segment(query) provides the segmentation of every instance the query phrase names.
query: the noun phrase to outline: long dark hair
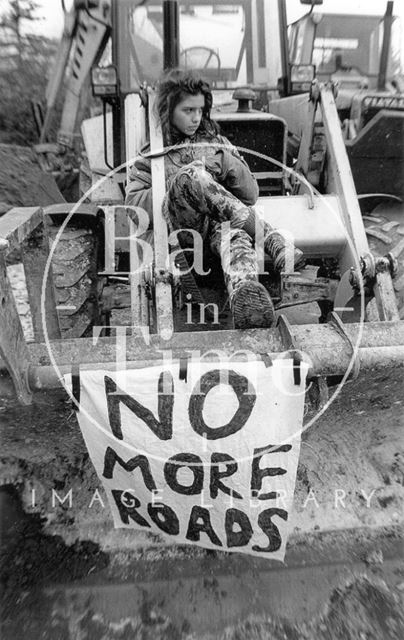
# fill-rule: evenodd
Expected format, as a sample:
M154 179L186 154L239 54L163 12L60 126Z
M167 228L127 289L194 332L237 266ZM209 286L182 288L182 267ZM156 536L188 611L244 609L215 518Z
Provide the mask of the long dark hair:
M161 123L164 139L164 143L168 145L178 142L181 136L172 125L172 117L175 107L188 95L195 95L202 94L204 97L204 104L201 122L198 128L198 132L208 137L214 137L218 132L218 126L211 120L210 115L213 100L210 85L200 76L196 72L188 70L174 69L164 74L160 80L157 89L157 99L156 103L157 111Z

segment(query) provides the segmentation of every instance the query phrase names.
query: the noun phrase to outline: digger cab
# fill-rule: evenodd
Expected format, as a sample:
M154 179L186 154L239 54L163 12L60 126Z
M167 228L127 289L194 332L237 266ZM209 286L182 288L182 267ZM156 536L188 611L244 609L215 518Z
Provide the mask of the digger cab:
M385 15L372 15L330 14L315 10L310 12L290 25L289 48L291 64L311 68L320 82L330 81L337 84L336 105L343 128L343 133L358 194L381 193L399 198L403 197L403 175L404 159L402 142L404 117L403 110L404 98L400 60L402 44L400 19L393 15L393 3L388 1L385 5ZM296 85L293 90L298 93L305 90Z
M298 103L292 98L278 98L291 83L286 23L285 3L247 1L231 3L220 2L204 3L186 1L162 6L156 1L140 7L126 0L116 7L116 22L120 37L116 39L114 61L119 81L119 95L112 99L97 82L97 70L93 74L93 87L112 106L109 121L111 135L106 136L105 148L113 138L107 156L130 166L154 128L156 149L162 146L158 125L154 127L154 112L145 87L154 85L164 66L192 67L207 77L212 86L214 97L212 116L219 124L222 132L241 152L258 181L261 193L256 208L272 226L292 234L297 247L302 250L311 268L299 275L285 274L280 278L272 274L266 280L279 309L315 302L320 302L319 316L323 321L334 306L343 310L348 300L356 295L348 281L359 256L370 254L354 188L348 176L342 181L339 167L346 163L346 155L340 146L338 120L334 119L332 89L322 88L323 98L314 90ZM83 123L83 133L91 167L103 165L101 150L94 143L100 118ZM322 155L313 149L314 124L319 118L327 121L327 138ZM120 108L121 130L125 130L125 146L115 135L118 103ZM303 135L300 149L291 152L290 142L296 130ZM164 194L164 185L153 189L159 210ZM127 251L122 243L116 242L117 251ZM117 223L121 230L127 224L122 218ZM313 184L321 185L321 195L313 189ZM114 234L121 237L128 233L127 228ZM91 196L95 202L98 198L96 189ZM316 166L316 181L311 178ZM122 123L122 110L126 117Z

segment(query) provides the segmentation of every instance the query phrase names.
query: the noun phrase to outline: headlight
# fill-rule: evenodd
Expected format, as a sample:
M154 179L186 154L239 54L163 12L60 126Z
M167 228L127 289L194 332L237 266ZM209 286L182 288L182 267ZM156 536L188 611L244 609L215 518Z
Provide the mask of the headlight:
M290 75L291 81L291 93L297 93L306 92L310 91L311 83L313 82L315 75L315 65L291 65L291 71Z
M95 96L118 96L118 84L117 71L115 66L111 65L106 67L93 67L91 70L91 78L93 94Z

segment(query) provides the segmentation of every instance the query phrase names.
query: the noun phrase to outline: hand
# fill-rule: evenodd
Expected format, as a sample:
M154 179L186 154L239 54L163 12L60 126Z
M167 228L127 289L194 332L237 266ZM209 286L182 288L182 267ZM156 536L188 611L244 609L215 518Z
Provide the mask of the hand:
M205 160L205 169L215 178L219 180L223 172L223 151L219 150L212 156L207 157Z

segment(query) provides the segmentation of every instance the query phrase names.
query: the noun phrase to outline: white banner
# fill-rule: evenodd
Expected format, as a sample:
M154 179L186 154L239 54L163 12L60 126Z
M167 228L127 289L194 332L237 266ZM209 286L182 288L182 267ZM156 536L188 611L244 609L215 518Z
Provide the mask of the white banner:
M305 383L308 367L304 362L294 369L292 358L268 361L214 363L191 361L187 363L186 378L178 363L163 364L142 369L121 371L81 371L80 376L80 408L77 415L91 459L107 493L116 527L143 529L167 536L179 544L189 543L212 549L247 553L257 556L283 560L287 538L288 519L292 504L300 446L300 435L303 417ZM71 375L65 377L67 387L71 389Z

